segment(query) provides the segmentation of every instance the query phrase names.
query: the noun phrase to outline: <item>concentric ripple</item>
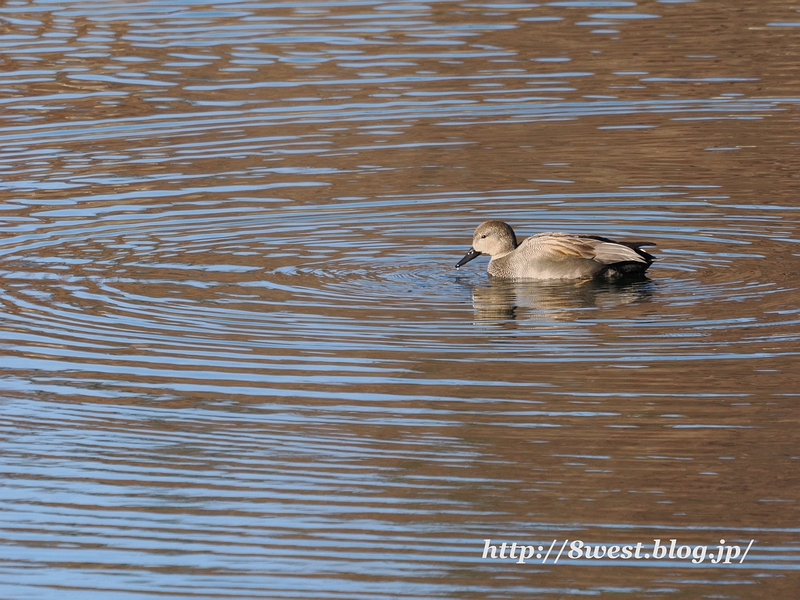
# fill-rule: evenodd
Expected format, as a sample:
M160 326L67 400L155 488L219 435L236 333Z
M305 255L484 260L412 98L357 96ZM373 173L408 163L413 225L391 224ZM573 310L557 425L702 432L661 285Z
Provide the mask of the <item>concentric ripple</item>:
M232 338L266 352L275 347L303 350L311 339L339 348L368 351L392 348L427 348L430 325L438 323L437 350L469 355L492 338L476 342L474 331L462 324L488 307L514 312L523 328L516 331L518 349L534 350L541 327L557 322L587 333L599 325L625 330L626 339L649 338L652 325L702 335L652 347L636 345L638 354L652 358L678 351L704 352L706 345L719 343L712 332L722 328L729 337L740 326L780 327L792 320L762 309L792 293L793 288L776 282L752 280L764 254L732 251L742 246L741 232L747 229L746 248L784 236L786 223L759 218L732 220L728 230L717 220L712 232L704 224L715 217L710 204L697 203L679 213L636 208L653 195L628 194L619 204L603 201L603 213L625 212L640 219L603 224L590 198L545 198L532 191L515 191L503 211L493 208L504 194L469 197L469 216L450 208L450 198L424 198L424 209L413 216L402 209L420 198L331 203L306 210L283 201L260 204L202 202L190 207L126 206L124 212L79 209L33 213L44 222L10 227L1 248L6 316L18 331L38 331L38 354L46 356L67 337L74 352L94 353L87 341L101 345L102 353L134 343L214 346ZM524 232L528 221L543 229L583 231L578 221L614 235L654 240L659 246L652 281L637 294L625 289L569 283L551 284L488 282L480 260L457 272L452 266L469 243L473 225L490 216L506 218ZM728 317L685 318L684 307L712 303L723 307L732 302L759 302L754 312ZM596 321L590 309L605 299L618 306L659 304L658 314L616 320L612 310ZM689 254L675 247L701 239L708 250ZM515 209L516 204L537 204L536 210ZM596 361L596 353L587 347L584 359ZM724 343L746 344L746 338ZM568 213L570 223L558 218Z

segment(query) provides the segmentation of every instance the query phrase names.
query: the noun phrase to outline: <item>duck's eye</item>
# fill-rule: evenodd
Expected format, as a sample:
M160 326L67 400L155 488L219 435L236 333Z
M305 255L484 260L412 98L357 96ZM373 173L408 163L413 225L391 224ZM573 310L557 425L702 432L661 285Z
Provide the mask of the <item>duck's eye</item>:
M481 235L481 239L485 239L487 236L488 235L485 234Z

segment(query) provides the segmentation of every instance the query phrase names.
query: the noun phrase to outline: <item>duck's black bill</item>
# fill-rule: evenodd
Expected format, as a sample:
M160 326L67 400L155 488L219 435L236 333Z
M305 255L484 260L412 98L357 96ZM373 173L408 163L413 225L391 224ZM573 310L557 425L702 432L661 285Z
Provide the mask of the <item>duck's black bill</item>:
M477 251L473 248L471 248L462 259L456 264L455 268L457 269L479 256L481 253Z

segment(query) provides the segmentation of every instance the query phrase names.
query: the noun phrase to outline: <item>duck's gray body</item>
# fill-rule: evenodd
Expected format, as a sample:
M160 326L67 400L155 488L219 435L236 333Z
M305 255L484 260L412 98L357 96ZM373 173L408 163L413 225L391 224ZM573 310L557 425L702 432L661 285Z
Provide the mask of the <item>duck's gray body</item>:
M538 280L603 278L611 280L643 274L655 259L640 247L654 244L644 242L632 243L614 241L603 237L562 233L539 233L518 244L512 228L502 221L487 221L477 228L474 235L472 248L456 266L460 267L481 254L488 254L491 258L488 267L488 274L501 279L534 279Z

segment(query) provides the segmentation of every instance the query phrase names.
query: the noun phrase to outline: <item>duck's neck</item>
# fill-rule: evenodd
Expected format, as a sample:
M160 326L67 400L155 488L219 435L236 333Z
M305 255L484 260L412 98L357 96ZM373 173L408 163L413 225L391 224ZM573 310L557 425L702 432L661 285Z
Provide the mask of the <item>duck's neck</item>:
M511 240L512 244L511 249L507 252L510 252L516 249L519 245L517 241L516 235L512 229L511 232Z
M503 257L507 256L512 253L516 246L510 250L505 251L492 255L490 259L490 262L498 259L502 259Z

